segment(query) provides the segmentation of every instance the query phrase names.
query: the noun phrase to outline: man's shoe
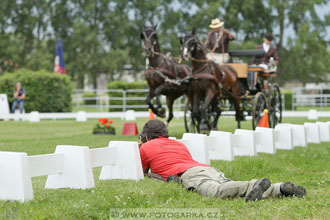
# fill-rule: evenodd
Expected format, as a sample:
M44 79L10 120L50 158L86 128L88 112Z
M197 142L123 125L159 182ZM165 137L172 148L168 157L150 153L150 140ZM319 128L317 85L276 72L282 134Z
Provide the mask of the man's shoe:
M281 184L280 188L281 192L284 196L293 196L302 197L307 195L306 190L305 188L301 186L297 186L290 182L286 182L282 184Z
M245 200L246 202L253 201L261 200L262 198L262 194L271 186L271 182L268 178L264 178L262 179L257 181L254 185L251 191L245 198Z

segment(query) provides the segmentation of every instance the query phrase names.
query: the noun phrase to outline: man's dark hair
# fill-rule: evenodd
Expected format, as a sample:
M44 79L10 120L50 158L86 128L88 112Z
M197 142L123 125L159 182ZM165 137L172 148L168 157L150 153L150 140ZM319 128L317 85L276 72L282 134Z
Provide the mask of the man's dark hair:
M149 120L144 126L142 133L143 134L150 140L160 137L168 137L168 131L166 125L161 121L157 119L152 119L154 120Z
M270 41L274 40L273 39L273 36L271 34L267 33L266 32L265 37L266 39Z

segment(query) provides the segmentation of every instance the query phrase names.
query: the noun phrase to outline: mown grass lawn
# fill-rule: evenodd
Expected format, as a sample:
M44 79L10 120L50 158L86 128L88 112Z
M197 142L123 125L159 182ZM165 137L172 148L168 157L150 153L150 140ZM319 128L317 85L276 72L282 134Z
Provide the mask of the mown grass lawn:
M0 219L110 219L109 213L111 208L194 208L199 209L216 208L220 211L220 219L330 219L330 142L321 144L309 144L307 148L297 147L292 150L278 150L277 155L271 155L260 153L255 157L236 157L234 162L218 161L212 161L211 165L224 172L228 178L235 180L247 180L268 177L272 182L289 181L306 187L308 195L304 198L289 198L271 199L257 202L247 203L242 199L222 200L215 198L201 196L196 193L188 192L182 187L174 183L163 183L149 179L145 179L138 182L120 180L102 181L98 180L100 168L94 170L96 188L85 190L78 190L64 189L54 190L44 189L46 177L33 178L34 200L26 203L0 201ZM5 121L0 121L0 151L9 151L26 152L30 155L54 153L56 145L73 145L88 146L92 148L107 146L110 140L122 140L133 141L137 140L137 136L121 136L121 130L124 122L119 119L114 119L114 124L118 133L114 136L96 136L91 134L93 126L97 123L96 119L85 122L77 122L70 120L61 120L57 121L45 120L38 123ZM180 138L184 132L183 119L176 119L169 125L170 135ZM232 118L220 118L219 129L225 131L234 131L237 125ZM293 118L283 121L302 125L308 119L304 118ZM137 119L138 127L140 132L147 119ZM243 128L251 129L251 121L243 122ZM330 121L330 119L324 118L323 121Z

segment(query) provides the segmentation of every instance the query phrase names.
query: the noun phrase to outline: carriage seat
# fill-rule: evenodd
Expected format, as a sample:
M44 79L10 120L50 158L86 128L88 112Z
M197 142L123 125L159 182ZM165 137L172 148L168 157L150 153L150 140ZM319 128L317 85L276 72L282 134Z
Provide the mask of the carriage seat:
M262 67L258 66L254 64L253 65L249 65L248 67L248 71L257 72L259 76L266 77L266 78L269 77L276 77L277 75L277 71L273 70L268 70Z

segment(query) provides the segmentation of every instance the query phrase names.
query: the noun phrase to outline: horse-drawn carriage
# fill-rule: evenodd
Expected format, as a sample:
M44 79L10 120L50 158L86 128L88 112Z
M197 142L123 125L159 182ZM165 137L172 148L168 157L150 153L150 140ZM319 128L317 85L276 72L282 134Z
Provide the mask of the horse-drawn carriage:
M269 127L274 128L276 124L282 122L282 100L279 85L271 82L273 78L277 76L276 71L270 71L256 65L250 65L247 63L226 63L237 71L238 82L240 86L240 103L241 119L250 117L252 120L252 128L255 129L258 125L261 118L265 113L267 109ZM186 101L184 112L184 117L185 127L187 132L199 132L200 130L198 123L194 122L192 118L192 108L190 103ZM230 51L229 53L231 57L246 56L251 56L262 55L263 50L247 50L243 51ZM232 110L233 105L229 102L225 99L219 99L219 104L222 111L226 111L227 115L233 115L231 110ZM212 111L210 107L207 110L207 117L210 124L215 117L216 113ZM252 80L256 81L250 86L248 80L248 73L253 74Z
M246 116L252 116L253 129L257 126L263 114L265 109L269 109L269 125L273 127L282 120L282 106L280 90L278 85L269 83L269 79L277 75L275 72L268 72L257 66L250 66L245 63L233 63L222 65L218 65L206 58L206 53L203 45L193 33L187 35L180 40L182 45L181 58L192 61L192 70L190 67L174 62L172 58L161 54L155 27L145 27L145 31L141 33L141 38L144 42L145 53L149 61L149 66L146 72L146 78L150 88L146 102L155 114L161 117L165 117L165 110L161 105L159 98L160 95L166 95L169 112L169 117L167 121L169 123L173 116L172 109L173 101L180 96L187 95L187 100L184 113L184 121L187 132L201 132L213 129L217 129L218 120L225 105L229 100L230 106L234 106L236 120L240 129L240 122ZM255 72L257 77L256 89L248 88L247 79L248 72ZM253 56L261 51L234 51L229 55L233 56ZM153 106L151 100L156 96L157 107Z
M199 101L195 102L191 99L186 102L184 116L185 126L187 132L198 132L207 130L205 124L202 130L200 126L203 119L209 129L216 129L217 120L220 116L218 112L214 111L216 104L222 113L225 109L230 110L234 106L236 119L240 129L240 121L252 116L252 126L254 130L257 127L262 116L268 112L268 121L269 127L273 127L282 121L282 103L280 90L278 84L270 82L273 77L276 77L276 71L270 71L256 65L250 65L246 63L227 63L220 66L218 71L215 67L213 63L205 59L205 52L199 40L192 34L188 34L182 40L182 57L191 60L193 65L193 74L196 80L202 80L207 78L201 77L195 77L207 72L216 76L218 73L220 80L217 81L220 95L215 95L209 99L200 97ZM229 53L231 57L248 56L258 56L263 55L264 50L250 50L246 51L232 51ZM226 85L228 78L235 76L225 71L229 67L233 68L236 76L235 84L231 86ZM197 116L195 112L205 110L204 119ZM249 85L248 78L248 72L252 77L255 82ZM199 109L206 101L207 103L205 109ZM207 96L209 93L205 91L204 95ZM206 87L200 89L207 91ZM237 84L239 88L239 92L237 92ZM207 66L212 66L208 70ZM236 105L238 100L239 106ZM211 99L214 101L209 101Z

